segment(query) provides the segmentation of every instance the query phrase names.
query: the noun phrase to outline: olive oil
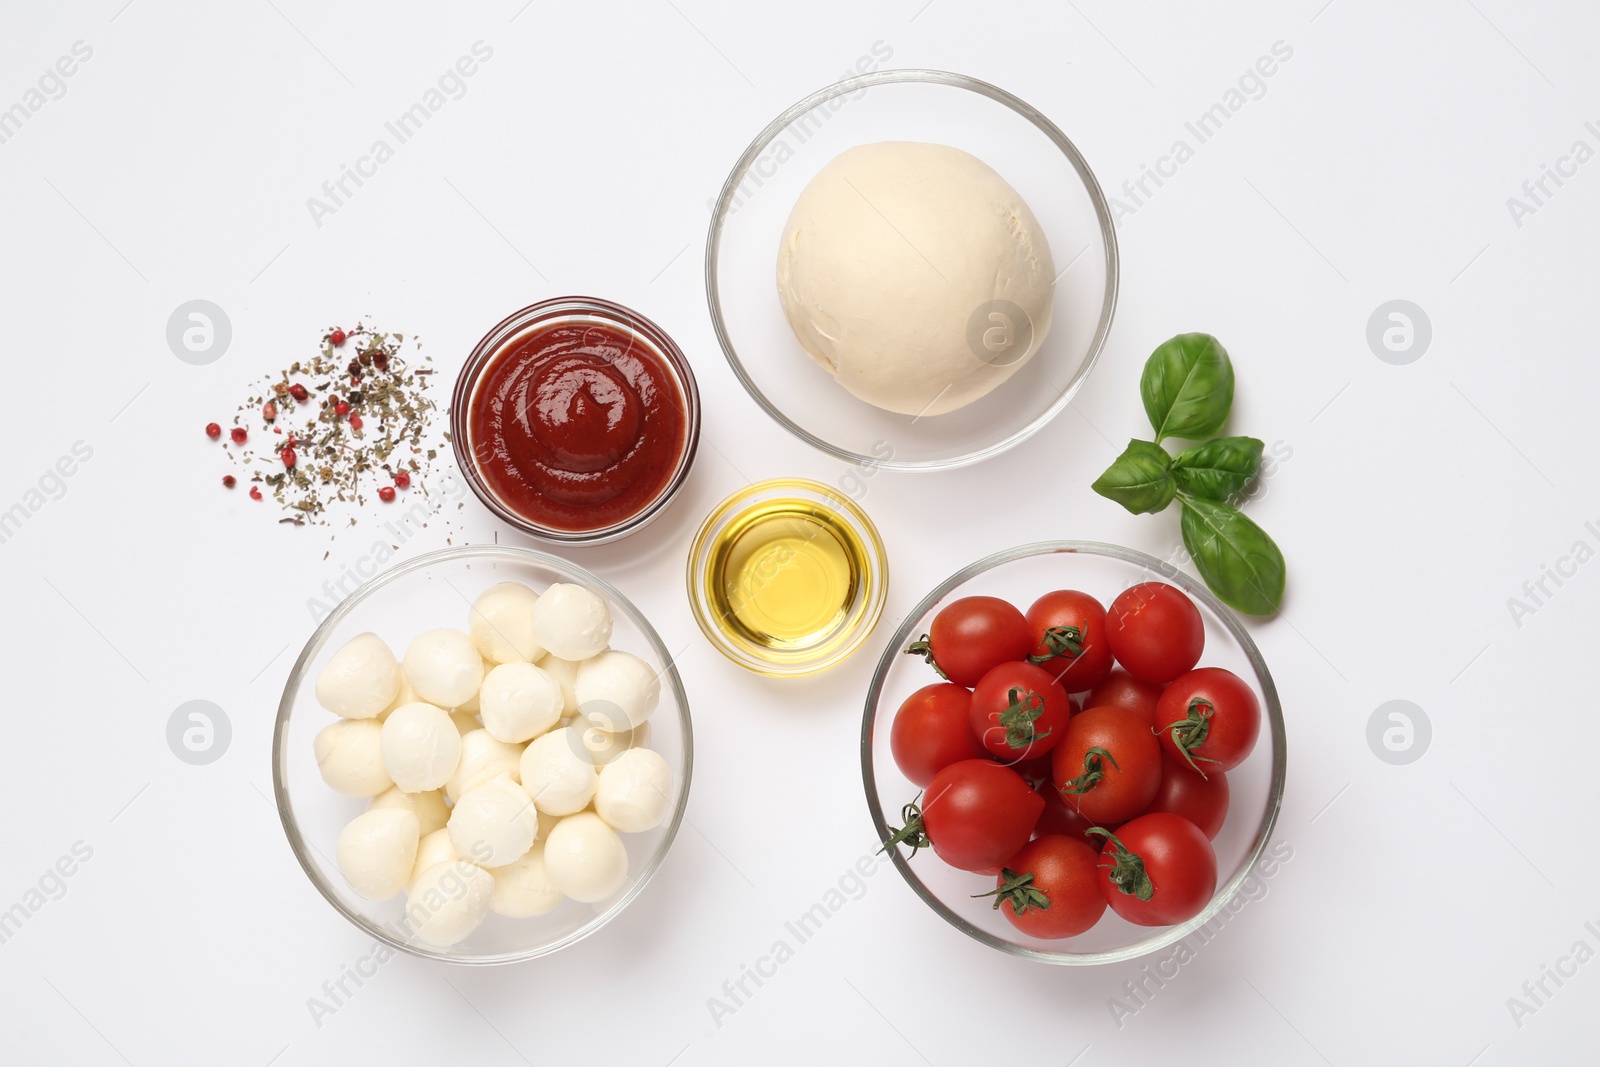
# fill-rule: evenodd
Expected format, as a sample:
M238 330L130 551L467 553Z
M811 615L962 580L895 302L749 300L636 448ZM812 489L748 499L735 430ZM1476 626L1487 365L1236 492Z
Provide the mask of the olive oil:
M835 639L847 638L850 624L862 607L862 588L869 566L868 547L858 532L838 514L818 502L802 499L766 500L736 516L719 532L710 550L706 592L718 627L726 637L761 658L779 662L799 653L814 654Z

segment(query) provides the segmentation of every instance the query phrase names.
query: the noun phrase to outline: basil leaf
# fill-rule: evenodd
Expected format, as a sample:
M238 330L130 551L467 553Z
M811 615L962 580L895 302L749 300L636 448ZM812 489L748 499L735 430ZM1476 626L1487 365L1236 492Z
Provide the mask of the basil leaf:
M1091 486L1094 491L1120 504L1134 514L1159 512L1173 500L1176 487L1168 472L1170 457L1166 450L1151 442L1132 439L1127 448Z
M1158 443L1169 437L1202 439L1219 431L1228 417L1234 391L1234 374L1227 352L1214 337L1203 333L1190 333L1176 336L1158 347L1148 359L1140 383L1141 396Z
M1243 436L1220 438L1179 453L1172 461L1172 474L1176 487L1180 492L1218 502L1228 502L1241 493L1256 474L1262 458L1264 443L1258 439Z
M1181 528L1184 543L1202 577L1217 596L1236 610L1253 615L1268 615L1278 611L1287 579L1283 556L1274 541L1257 525L1232 506L1183 494L1180 499L1182 509Z

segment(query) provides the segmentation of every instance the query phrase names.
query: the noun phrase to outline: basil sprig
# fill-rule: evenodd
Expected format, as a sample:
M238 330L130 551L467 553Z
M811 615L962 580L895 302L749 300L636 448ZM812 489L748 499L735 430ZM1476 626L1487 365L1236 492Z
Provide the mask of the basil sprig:
M1091 487L1135 514L1160 512L1176 498L1180 503L1182 540L1203 580L1229 606L1247 614L1270 615L1279 609L1286 582L1286 568L1281 551L1266 532L1233 505L1259 472L1264 442L1245 436L1217 437L1172 455L1159 443L1169 437L1197 440L1210 437L1223 427L1230 411L1234 388L1233 368L1225 349L1210 335L1195 333L1176 336L1156 349L1145 365L1140 392L1156 438L1154 442L1135 439Z

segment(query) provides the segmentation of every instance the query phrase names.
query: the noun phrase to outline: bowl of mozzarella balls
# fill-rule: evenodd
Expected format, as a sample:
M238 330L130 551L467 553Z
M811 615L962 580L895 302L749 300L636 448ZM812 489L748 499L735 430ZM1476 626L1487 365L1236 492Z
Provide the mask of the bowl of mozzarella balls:
M296 662L279 706L273 748L275 797L291 848L316 888L346 918L382 943L416 956L466 964L505 964L549 954L586 937L619 913L642 891L670 847L686 805L692 761L690 711L671 657L647 619L616 590L575 564L531 549L483 546L440 550L395 566L355 591L322 620Z

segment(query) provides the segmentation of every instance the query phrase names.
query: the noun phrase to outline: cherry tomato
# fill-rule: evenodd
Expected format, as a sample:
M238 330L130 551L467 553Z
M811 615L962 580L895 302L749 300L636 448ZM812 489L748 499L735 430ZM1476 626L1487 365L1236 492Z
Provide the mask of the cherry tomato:
M1054 750L1053 781L1071 806L1096 824L1116 824L1146 811L1159 786L1161 773L1161 746L1139 715L1119 707L1089 707L1069 721L1064 737Z
M1252 689L1236 675L1223 668L1209 667L1193 670L1174 680L1163 692L1156 714L1161 745L1168 753L1204 773L1230 770L1248 757L1258 738L1261 722L1259 703Z
M1098 871L1100 888L1112 910L1131 923L1143 926L1161 926L1182 923L1198 914L1213 897L1217 880L1216 857L1209 840L1191 821L1170 812L1156 812L1137 817L1106 838Z
M1218 771L1202 773L1169 755L1164 755L1162 782L1148 811L1155 812L1168 812L1182 816L1195 824L1208 839L1214 840L1224 823L1229 803L1229 788L1225 773Z
M1050 752L1061 739L1071 715L1071 706L1067 693L1041 668L1025 661L999 664L985 674L972 693L970 705L970 729L988 753L1006 762L1027 760Z
M1204 625L1200 614L1186 595L1173 586L1155 581L1131 586L1116 597L1107 612L1106 631L1111 650L1117 661L1135 677L1147 682L1164 684L1193 668L1199 660L1204 644Z
M904 841L912 845L913 852L928 843L943 860L956 868L983 873L994 873L1026 844L1043 808L1043 800L1014 770L986 758L956 762L940 770L930 782L920 801L905 807L906 825L891 837L888 846Z
M1105 636L1105 610L1097 600L1088 594L1073 590L1060 590L1045 594L1031 606L1025 616L1036 641L1030 660L1044 668L1069 692L1081 692L1091 689L1103 679L1112 667L1111 651Z
M973 596L958 599L939 611L930 627L930 633L909 647L906 653L923 656L951 682L971 688L991 669L1003 662L1025 660L1033 649L1034 635L1022 613L1006 601L990 596Z
M1098 885L1097 851L1078 839L1053 835L1036 838L1010 859L999 875L996 889L980 896L994 896L994 905L1015 928L1030 936L1043 939L1067 938L1085 932L1097 922L1106 909L1106 901Z
M941 768L960 760L986 757L987 752L974 736L970 724L971 693L962 687L949 683L935 683L917 690L902 704L893 721L890 736L890 747L897 766L916 785L925 786Z
M1153 730L1160 725L1156 720L1156 709L1163 687L1159 684L1141 681L1122 668L1115 668L1082 700L1085 707L1110 705L1123 707L1136 712L1146 719Z
M1051 782L1047 781L1036 787L1038 792L1045 802L1045 807L1035 827L1035 836L1058 835L1076 838L1090 844L1097 852L1103 843L1103 838L1087 833L1095 824L1074 809ZM1115 830L1114 825L1105 828Z

